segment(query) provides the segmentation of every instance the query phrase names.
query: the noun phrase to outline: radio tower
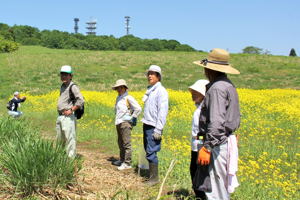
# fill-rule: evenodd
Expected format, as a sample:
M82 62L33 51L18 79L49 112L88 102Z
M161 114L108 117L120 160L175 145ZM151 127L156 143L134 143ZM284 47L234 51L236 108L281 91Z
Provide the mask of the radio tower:
M126 35L129 35L129 29L132 27L129 26L130 16L125 16L125 22L126 26L125 27L126 31Z
M85 33L88 35L96 35L95 29L96 31L96 26L97 22L96 19L91 19L90 21L86 22L87 26L86 28L89 30Z
M78 32L79 27L78 26L79 18L74 18L75 26L74 25L75 34L79 33Z

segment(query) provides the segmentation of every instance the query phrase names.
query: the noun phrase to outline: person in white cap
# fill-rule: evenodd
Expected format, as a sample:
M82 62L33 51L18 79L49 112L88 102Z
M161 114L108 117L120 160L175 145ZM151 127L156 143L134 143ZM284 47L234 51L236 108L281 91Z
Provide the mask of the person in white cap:
M61 67L60 74L61 79L62 83L60 90L60 94L57 105L58 115L59 115L56 122L57 138L66 148L67 155L71 158L75 158L76 154L76 117L74 114L75 110L82 108L84 104L84 100L82 94L81 94L78 86L72 82L73 72L71 66L65 65Z
M238 128L240 124L240 112L238 96L236 89L232 82L228 78L226 74L239 74L240 72L229 64L229 54L226 50L215 48L208 54L208 58L200 61L196 61L193 63L204 67L205 76L211 81L207 86L206 94L201 109L199 124L199 132L198 136L204 136L204 143L198 154L198 163L202 165L209 165L209 174L212 192L205 192L207 198L217 200L230 200L230 194L238 184L237 179L233 179L235 172L230 172L232 167L237 170L237 153L229 154L231 148L237 149L236 140L234 133ZM233 163L228 161L233 160L236 166L232 166ZM235 159L231 158L236 155ZM232 180L236 180L235 184Z
M23 103L26 99L26 98L24 95L21 99L20 94L17 90L16 92L13 93L14 97L9 101L7 106L8 110L8 114L13 117L15 118L20 117L23 113L20 111L18 111L18 107L22 106L21 105L20 103Z
M168 94L166 90L161 83L162 75L161 68L156 65L151 65L147 72L147 77L149 85L145 94L143 98L144 104L144 115L142 120L143 124L143 135L144 147L146 154L146 158L149 163L149 168L150 174L149 178L146 183L150 186L157 184L159 182L158 171L158 161L157 152L160 151L161 145L162 134L164 126L165 125L168 112Z
M199 118L201 110L201 105L202 105L206 90L206 85L210 82L207 80L202 80L204 79L196 81L191 87L190 85L189 90L192 96L192 100L195 102L196 110L194 111L192 123L191 140L191 153L190 172L192 183L197 169L197 164L198 152L202 146L203 144L203 138L199 138L198 134L199 132ZM195 195L196 193L196 198L200 198L205 197L205 196L204 192L197 190L194 189Z
M116 91L118 94L115 105L115 112L116 116L115 119L115 123L118 135L118 142L120 153L120 160L116 160L111 164L118 166L118 170L123 170L132 168L131 165L131 157L132 153L131 142L131 131L133 126L136 126L138 116L141 112L141 108L137 101L132 96L128 94L128 87L125 80L121 79L116 81L115 85L111 88Z

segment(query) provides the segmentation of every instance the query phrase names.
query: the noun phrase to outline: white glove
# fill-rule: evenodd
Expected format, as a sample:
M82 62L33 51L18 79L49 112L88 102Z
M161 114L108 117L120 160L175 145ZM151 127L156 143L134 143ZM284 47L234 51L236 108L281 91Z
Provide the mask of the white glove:
M156 140L161 140L161 136L163 136L159 133L154 132L152 135L155 141Z

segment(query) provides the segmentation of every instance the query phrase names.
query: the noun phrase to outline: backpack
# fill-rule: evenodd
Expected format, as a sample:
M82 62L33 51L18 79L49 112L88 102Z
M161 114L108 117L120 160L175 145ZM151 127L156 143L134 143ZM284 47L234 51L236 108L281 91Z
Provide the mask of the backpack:
M8 110L12 110L12 107L13 101L11 100L7 102L6 107Z
M84 105L78 109L74 112L74 114L77 119L81 119L82 115L83 117L84 111ZM76 85L74 84L72 84L69 89L69 95L71 100L74 105L76 101L76 100L74 95L72 91L72 89L73 85Z

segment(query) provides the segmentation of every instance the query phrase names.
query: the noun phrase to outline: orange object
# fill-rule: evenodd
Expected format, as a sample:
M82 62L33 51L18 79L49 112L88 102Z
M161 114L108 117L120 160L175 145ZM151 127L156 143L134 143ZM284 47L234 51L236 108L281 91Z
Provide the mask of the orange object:
M198 164L204 165L208 165L210 163L210 159L211 153L204 147L203 147L199 150L198 155Z

